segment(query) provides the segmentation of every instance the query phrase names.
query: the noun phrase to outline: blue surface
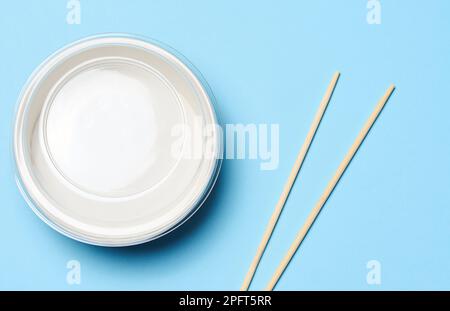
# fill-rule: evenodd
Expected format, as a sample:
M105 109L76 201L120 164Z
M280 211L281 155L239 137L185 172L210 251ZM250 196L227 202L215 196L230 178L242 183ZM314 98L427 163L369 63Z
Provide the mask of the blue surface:
M331 289L383 290L398 289L450 289L450 103L448 97L450 65L450 1L382 1L382 24L370 26L366 21L366 1L277 1L138 1L82 1L82 21L80 25L66 24L67 1L42 1L1 1L0 26L0 190L1 206L0 229L0 289L60 289L64 290L113 289L188 289L238 289L307 131L318 104L334 71L339 69L343 75L252 285L253 290L263 288L309 212L379 98L391 83L397 84L397 90L336 189L278 285L278 290ZM204 207L187 223L167 237L142 246L122 249L99 248L78 243L58 234L39 220L27 206L16 187L10 150L11 130L16 100L23 85L34 68L52 52L76 39L104 32L128 32L157 39L173 47L187 57L203 74L217 98L217 111L222 123L280 123L280 167L273 171L261 171L256 160L225 160L216 188ZM66 262L72 259L81 262L82 284L69 286L66 282ZM381 262L381 285L367 285L367 262L372 259Z

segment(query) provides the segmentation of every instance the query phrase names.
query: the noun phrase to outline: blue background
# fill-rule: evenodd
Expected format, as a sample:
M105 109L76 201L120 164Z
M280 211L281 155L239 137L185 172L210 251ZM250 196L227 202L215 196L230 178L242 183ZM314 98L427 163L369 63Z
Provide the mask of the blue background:
M361 290L450 289L450 103L448 98L450 65L450 1L382 1L382 25L368 25L366 1L208 1L113 1L107 0L81 1L81 25L66 24L67 0L49 1L1 1L0 34L0 209L0 289L35 289L88 290L93 289L200 290L238 289L242 281L325 89L335 69L342 71L342 77L252 285L252 289L262 289L376 103L391 83L396 83L396 91L277 286L279 290L352 289ZM217 98L217 111L222 123L280 123L280 167L273 171L261 171L256 160L225 160L217 185L207 203L190 221L168 236L142 246L119 249L100 248L73 241L55 232L38 219L27 206L16 188L10 146L15 104L21 89L34 68L51 53L76 39L103 32L127 32L157 39L173 47L185 56L202 72ZM67 260L80 260L82 284L69 286L66 282ZM381 263L381 285L368 285L366 263L373 258Z

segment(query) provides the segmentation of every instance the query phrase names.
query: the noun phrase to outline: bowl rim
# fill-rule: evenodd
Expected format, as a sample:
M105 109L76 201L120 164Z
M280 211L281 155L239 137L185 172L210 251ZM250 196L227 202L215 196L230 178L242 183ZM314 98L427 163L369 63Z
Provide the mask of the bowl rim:
M33 71L20 92L16 106L13 133L12 148L15 167L15 177L18 188L27 203L37 216L51 227L62 234L78 241L94 245L116 247L136 245L148 242L166 235L182 225L203 205L211 192L217 180L221 168L223 156L223 141L221 133L215 132L215 146L214 161L212 161L208 170L208 182L204 188L193 201L191 206L178 217L161 229L142 235L137 235L133 238L128 237L124 240L96 236L90 236L79 231L74 232L49 218L42 210L32 193L41 191L33 186L34 182L29 174L23 174L30 168L24 163L23 154L23 120L26 115L26 109L30 101L29 94L36 84L46 77L45 67L51 68L65 58L56 59L62 57L63 53L84 43L101 39L117 40L124 39L134 40L151 45L164 56L168 56L184 69L189 76L189 80L194 82L207 100L208 115L215 124L219 124L214 107L216 100L207 82L198 70L180 53L171 47L156 40L138 35L123 33L105 33L86 37L64 46L49 56ZM64 57L74 56L70 54Z

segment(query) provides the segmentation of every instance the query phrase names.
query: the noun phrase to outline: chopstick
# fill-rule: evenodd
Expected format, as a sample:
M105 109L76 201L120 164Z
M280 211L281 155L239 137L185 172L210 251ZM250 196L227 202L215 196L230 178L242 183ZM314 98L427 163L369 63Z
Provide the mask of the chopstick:
M343 174L364 140L382 110L395 89L395 85L391 85L379 102L361 130L332 178L328 184L320 198L306 220L303 226L298 233L294 241L269 282L265 290L269 291L273 289L304 239L310 228L334 189Z
M289 194L308 151L319 125L327 107L339 78L340 73L336 71L331 81L321 102L311 125L309 131L301 148L279 199L276 205L265 231L252 262L246 275L240 290L245 291L247 290L252 280L259 263L264 252L278 220Z

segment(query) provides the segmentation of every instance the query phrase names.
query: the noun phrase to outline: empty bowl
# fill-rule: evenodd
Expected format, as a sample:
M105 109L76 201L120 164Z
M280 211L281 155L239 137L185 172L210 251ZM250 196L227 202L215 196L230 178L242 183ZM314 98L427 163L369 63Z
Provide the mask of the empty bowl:
M127 246L146 242L157 238L179 226L195 212L205 200L214 184L220 168L222 153L222 140L213 106L213 98L203 79L179 54L151 41L125 35L104 35L81 40L62 49L51 56L36 70L27 83L19 99L14 130L13 146L18 184L30 206L41 219L58 231L79 241L102 246Z

